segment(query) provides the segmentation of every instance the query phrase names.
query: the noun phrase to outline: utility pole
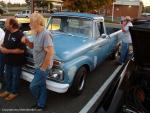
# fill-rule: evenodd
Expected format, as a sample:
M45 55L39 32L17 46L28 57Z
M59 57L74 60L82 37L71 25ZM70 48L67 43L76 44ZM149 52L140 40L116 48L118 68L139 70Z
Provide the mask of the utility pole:
M31 0L31 13L34 13L34 0Z
M115 5L113 1L112 13L112 22L114 22L114 5Z

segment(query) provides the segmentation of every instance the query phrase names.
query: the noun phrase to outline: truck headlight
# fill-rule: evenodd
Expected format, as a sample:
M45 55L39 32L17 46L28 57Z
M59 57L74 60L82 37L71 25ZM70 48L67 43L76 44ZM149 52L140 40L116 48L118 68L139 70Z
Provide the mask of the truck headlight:
M54 67L48 77L50 79L58 80L59 81L63 81L64 79L64 77L63 70L55 68Z
M63 61L57 60L55 59L53 62L53 67L58 67L64 63Z

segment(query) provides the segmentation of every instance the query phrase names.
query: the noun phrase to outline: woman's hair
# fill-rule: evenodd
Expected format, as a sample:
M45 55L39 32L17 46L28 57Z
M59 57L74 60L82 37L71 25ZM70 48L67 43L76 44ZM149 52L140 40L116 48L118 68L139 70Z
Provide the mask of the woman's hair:
M7 19L9 23L9 25L12 25L12 28L15 29L19 29L19 27L20 27L18 22L15 17L11 17L7 18Z
M30 21L32 21L32 22L42 26L45 26L45 20L43 16L39 13L33 13L30 17Z
M127 21L131 21L131 17L130 16L126 16L125 19Z

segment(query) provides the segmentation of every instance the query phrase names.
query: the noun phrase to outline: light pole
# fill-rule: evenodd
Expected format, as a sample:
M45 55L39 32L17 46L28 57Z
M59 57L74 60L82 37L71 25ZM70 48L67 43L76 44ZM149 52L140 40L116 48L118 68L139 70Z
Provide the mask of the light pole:
M31 13L34 13L34 0L31 0Z
M112 23L114 20L114 3L113 1L112 13Z

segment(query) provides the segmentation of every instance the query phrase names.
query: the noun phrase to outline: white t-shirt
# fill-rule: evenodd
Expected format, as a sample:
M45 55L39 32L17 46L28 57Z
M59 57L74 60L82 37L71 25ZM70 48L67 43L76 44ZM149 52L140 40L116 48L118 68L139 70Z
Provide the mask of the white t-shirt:
M129 27L133 26L134 25L130 22L128 22L126 26L124 28L125 32L123 32L123 36L122 41L128 43L132 43L131 36L129 31Z
M1 45L2 44L4 40L5 32L4 33L3 29L0 28L0 47Z

